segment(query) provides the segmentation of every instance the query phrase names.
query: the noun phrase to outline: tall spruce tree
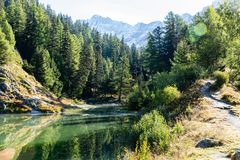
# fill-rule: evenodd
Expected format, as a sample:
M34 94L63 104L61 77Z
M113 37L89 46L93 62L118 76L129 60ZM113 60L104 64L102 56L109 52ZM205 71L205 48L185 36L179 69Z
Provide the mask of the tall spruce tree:
M191 56L191 52L190 47L187 42L186 40L181 40L183 41L180 41L174 54L174 58L172 62L173 67L174 66L179 65L185 65L190 64L191 60L193 56L192 54Z
M91 72L94 73L95 63L94 51L93 46L93 41L91 37L91 34L89 29L88 29L84 31L84 35L85 39L84 38L84 43L81 56L80 57L80 65L79 70L76 76L75 86L77 86L74 89L74 96L79 97L77 98L81 97L82 94L84 89L85 89L87 83Z
M34 75L37 79L39 81L46 87L49 89L51 89L52 88L54 84L56 79L54 71L51 67L51 58L49 53L46 49L42 48L37 48L37 49L32 58L32 63L34 67Z
M2 33L3 31L6 37L5 38L9 41L10 45L15 46L15 42L16 43L14 34L12 28L8 22L6 18L5 12L2 8L0 11L0 26L2 29Z
M0 26L0 65L4 64L10 61L11 60L11 56L13 51L11 45L10 45L8 40L6 40L5 35L2 31Z
M123 55L119 58L119 62L117 66L116 75L115 75L116 77L115 82L116 80L118 95L118 100L121 101L122 99L122 95L128 93L130 88L130 83L132 78L130 73L129 71L130 67L129 60L127 56L127 54L122 53Z
M171 67L171 60L173 60L174 54L175 50L176 52L177 45L184 36L186 33L187 27L186 25L180 16L176 15L172 12L169 12L164 21L165 25L164 30L165 30L164 39L164 43L165 57L166 66L165 70L168 71L170 71Z
M153 32L149 34L147 47L146 49L146 53L147 53L145 62L146 68L150 71L148 72L152 75L158 72L165 71L167 67L167 63L166 56L164 48L163 34L164 34L163 30L161 27L157 27Z

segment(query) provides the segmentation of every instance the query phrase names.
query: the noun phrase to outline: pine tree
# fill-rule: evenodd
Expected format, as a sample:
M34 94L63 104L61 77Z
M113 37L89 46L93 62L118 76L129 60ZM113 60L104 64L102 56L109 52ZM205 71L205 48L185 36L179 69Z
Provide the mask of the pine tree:
M64 84L64 91L67 93L71 93L71 91L72 85L76 85L74 83L75 76L76 76L79 69L80 61L80 56L81 48L79 40L76 36L71 34L68 30L65 30L63 36L62 43L61 56L60 69L62 76L61 78Z
M87 32L86 34L87 36L84 42L82 53L80 57L80 67L78 72L76 76L76 82L74 90L74 96L80 98L82 94L84 89L85 89L87 83L91 72L94 72L95 60L94 56L93 43L91 38L90 37L90 32Z
M104 79L104 64L102 54L102 47L101 36L99 32L94 30L92 34L93 38L93 46L95 55L96 59L95 57L96 61L95 63L96 65L96 69L95 73L93 77L93 86L94 90L99 91L100 88Z
M25 29L26 25L26 14L24 10L22 5L21 0L17 0L16 3L15 11L14 20L13 30L16 36L17 41L18 40L22 40L20 38L22 35Z
M20 48L19 49L22 54L23 52L23 58L28 60L29 62L31 58L32 57L32 53L35 53L36 49L39 47L47 48L47 42L49 41L48 34L49 22L49 18L45 13L44 8L43 10L42 6L38 6L37 4L33 3L32 5L28 6L28 12L27 17L26 28L24 34L25 40L23 46Z
M9 42L11 46L15 46L15 42L16 43L14 34L12 28L8 22L6 18L5 12L2 8L0 11L0 27L2 28L2 32L4 33L6 37L5 37Z
M177 45L186 33L186 29L187 29L186 25L180 16L176 15L175 16L173 12L169 12L169 13L165 19L164 24L165 22L165 26L164 28L165 32L164 37L164 48L166 57L165 59L166 63L166 67L165 70L168 71L171 69L171 60L173 60L174 54L175 50L176 52Z
M130 67L129 62L129 60L126 54L122 53L123 55L124 56L120 57L118 66L117 67L116 74L116 78L115 80L117 84L118 98L119 102L120 101L122 100L122 95L128 93L130 88L131 76L131 74L129 72Z
M43 85L49 89L51 89L52 88L54 84L56 79L54 71L51 67L51 58L49 53L46 49L40 48L38 48L34 54L31 63L32 61L32 63L34 67L34 74L37 80L43 84Z
M131 55L130 60L131 72L133 76L134 79L136 79L139 73L140 68L139 67L139 54L137 50L136 45L133 43L131 46Z
M190 47L187 42L186 40L181 40L183 41L180 41L174 54L174 58L172 62L173 67L174 66L179 65L186 65L190 63L191 61L191 56L192 56L191 54Z
M4 64L10 61L12 52L12 48L8 41L6 40L5 35L1 30L1 27L0 30L0 65Z
M7 3L8 1L7 6L7 8L6 9L8 22L9 22L11 26L14 26L15 21L14 23L15 11L15 1L13 0L8 0Z
M158 72L165 71L167 67L166 60L166 56L164 48L163 35L164 33L162 28L161 27L157 27L153 32L149 34L147 47L146 50L147 55L146 56L145 64L149 71L151 75L152 75Z
M57 18L53 20L52 24L52 28L50 30L50 34L49 32L51 39L48 44L48 49L50 53L55 60L56 60L60 59L61 43L62 43L63 33L63 25L60 19L61 18Z

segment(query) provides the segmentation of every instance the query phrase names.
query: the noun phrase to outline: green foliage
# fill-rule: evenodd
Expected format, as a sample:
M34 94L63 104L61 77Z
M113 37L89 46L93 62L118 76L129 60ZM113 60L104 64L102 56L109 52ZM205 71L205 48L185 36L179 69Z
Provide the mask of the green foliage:
M1 31L1 27L0 30L0 65L4 64L10 61L11 57L12 53L13 55L13 50L9 43L5 38L5 34Z
M25 61L24 59L22 68L27 72L32 75L34 75L34 66L28 63L26 59Z
M158 90L156 93L155 100L154 100L156 105L168 105L172 103L178 99L180 98L181 94L176 87L170 86L165 87L163 90Z
M83 91L85 88L88 81L88 78L91 72L93 72L95 67L95 60L93 46L92 40L89 36L85 41L83 46L83 50L81 55L80 58L80 64L81 64L79 68L78 72L76 76L76 85L74 93L77 98L78 96L78 98L82 96Z
M198 79L202 77L203 71L201 67L196 65L177 65L172 68L172 74L174 75L175 79L175 83L178 88L182 91L185 90L191 85Z
M184 128L181 123L177 122L172 129L172 131L171 131L174 136L176 136L180 135L184 132Z
M157 153L166 152L169 147L170 141L171 139L170 130L165 121L164 117L161 115L160 115L158 111L152 111L151 113L147 114L144 115L139 122L135 124L133 128L135 132L139 137L139 140L146 143L146 141L150 144L151 148L152 151ZM147 148L145 147L144 147L145 149Z
M179 42L176 50L174 54L174 57L172 63L173 66L180 65L186 65L191 64L194 60L194 58L195 54L191 52L194 52L192 51L191 51L190 46L187 42L186 40L183 40Z
M163 89L167 86L169 86L174 85L176 81L175 79L175 75L171 72L170 73L164 72L160 72L162 73L158 73L154 75L151 82L150 83L150 88L154 90L154 91L158 90L162 90Z
M46 87L50 89L53 87L55 82L57 78L55 77L56 72L54 72L52 65L52 61L49 53L48 50L42 48L38 48L32 59L32 63L34 67L34 74L37 79L38 80Z
M143 134L144 138L140 138L142 139L138 141L135 149L135 154L137 155L137 159L140 160L151 160L151 152L147 137L148 136L144 135Z
M204 13L204 15L200 21L201 22L206 26L207 30L206 34L201 37L198 41L197 43L198 55L198 63L202 66L211 71L212 70L217 69L217 67L221 66L221 61L225 56L226 49L225 45L227 44L226 39L226 32L224 27L223 22L220 16L217 12L213 7L209 7Z
M12 28L8 22L6 18L5 11L2 9L0 9L0 27L2 30L2 31L5 35L6 40L8 40L11 46L14 46L16 42L15 41L14 33L13 32Z
M123 57L120 57L120 60L118 66L117 64L116 76L117 88L119 96L119 101L123 100L122 99L122 94L125 94L129 92L131 79L132 78L130 73L129 72L129 60L127 56L128 55L123 55Z
M218 90L222 88L225 83L226 85L229 81L229 74L225 72L217 71L213 73L214 79L215 79L215 83L209 88L212 90Z
M132 110L139 110L143 108L144 107L148 108L149 110L152 106L152 102L155 96L153 93L149 92L150 91L146 89L144 90L139 90L139 88L137 85L134 89L134 91L130 93L129 97L128 95L127 104L128 108Z

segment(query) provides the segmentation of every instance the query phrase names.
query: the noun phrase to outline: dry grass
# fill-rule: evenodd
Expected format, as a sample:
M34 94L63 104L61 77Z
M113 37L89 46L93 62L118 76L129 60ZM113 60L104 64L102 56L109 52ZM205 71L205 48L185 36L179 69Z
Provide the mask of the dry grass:
M220 91L221 96L222 94L222 99L227 102L233 105L240 105L240 95L239 91L238 91L231 86L224 86Z
M204 97L197 100L197 104L192 109L192 115L187 118L182 118L181 120L185 130L184 134L175 139L171 145L169 152L165 155L161 155L158 159L175 160L184 160L205 159L203 160L209 159L213 159L214 154L219 153L225 153L226 155L231 154L234 148L239 145L240 135L238 131L228 123L225 119L227 112L220 110L216 108L212 107L211 101L207 100L209 99ZM221 141L224 145L219 147L209 148L207 149L195 148L195 146L199 140L204 138L213 138ZM224 93L231 91L230 88L225 88Z

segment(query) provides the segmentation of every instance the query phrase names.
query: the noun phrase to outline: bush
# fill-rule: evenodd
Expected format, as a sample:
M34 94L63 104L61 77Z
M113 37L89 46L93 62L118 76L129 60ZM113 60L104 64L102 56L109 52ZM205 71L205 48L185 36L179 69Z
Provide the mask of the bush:
M195 65L191 65L181 66L178 65L173 67L172 72L174 74L175 78L175 83L178 88L182 91L185 90L191 85L198 79L202 76L203 70L202 71L201 67Z
M165 88L167 86L169 86L174 85L176 80L175 79L175 75L170 72L171 73L164 72L160 72L162 73L158 73L154 75L152 81L151 80L149 87L150 85L150 88L156 91L157 90L161 90Z
M165 87L163 90L161 90L157 91L155 99L155 104L158 105L168 105L180 98L181 94L176 87L170 86Z
M139 110L143 108L141 107L151 107L151 104L154 98L154 94L150 92L146 89L142 91L139 91L138 88L135 88L133 92L129 95L127 102L127 105L130 110Z
M183 133L184 132L184 128L181 123L177 122L174 126L172 130L172 134L173 136L177 136Z
M139 143L146 141L150 144L151 148L152 151L157 153L166 152L169 147L171 136L170 134L171 132L165 121L164 117L161 115L160 115L158 111L153 111L149 113L144 115L137 124L135 124L133 128L136 134L138 135L139 139Z
M222 88L224 84L228 83L229 81L229 74L225 72L217 71L213 73L215 81L215 83L209 88L212 90L218 90Z

